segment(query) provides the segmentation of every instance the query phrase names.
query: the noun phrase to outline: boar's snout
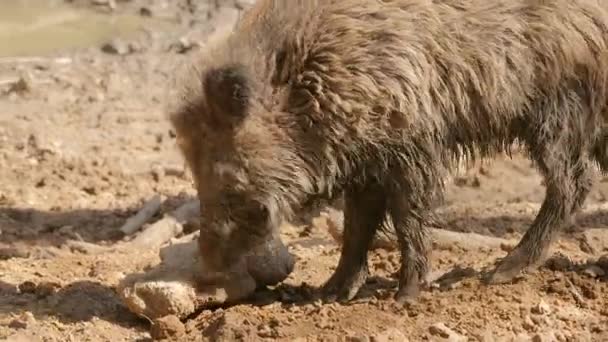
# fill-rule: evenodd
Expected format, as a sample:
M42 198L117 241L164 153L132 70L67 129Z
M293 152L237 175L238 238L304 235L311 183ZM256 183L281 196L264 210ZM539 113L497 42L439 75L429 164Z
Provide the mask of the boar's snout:
M255 247L247 257L247 268L250 275L255 279L258 286L270 286L278 284L289 276L294 269L295 263L295 257L289 252L287 248L278 237L274 237L262 245Z

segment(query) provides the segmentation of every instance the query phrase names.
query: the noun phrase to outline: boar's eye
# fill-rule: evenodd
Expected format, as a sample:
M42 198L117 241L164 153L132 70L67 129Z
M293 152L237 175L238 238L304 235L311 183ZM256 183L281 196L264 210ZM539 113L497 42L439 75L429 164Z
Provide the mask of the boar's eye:
M247 203L244 203L240 209L236 209L240 212L242 218L250 223L260 223L266 221L268 218L268 211L266 207L260 203L256 201L251 201Z

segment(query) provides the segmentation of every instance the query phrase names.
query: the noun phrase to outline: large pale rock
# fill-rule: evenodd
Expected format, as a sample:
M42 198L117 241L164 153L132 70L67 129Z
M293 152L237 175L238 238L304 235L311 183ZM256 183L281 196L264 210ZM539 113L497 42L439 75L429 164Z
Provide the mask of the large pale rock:
M158 266L144 273L128 275L118 286L118 293L130 310L136 314L152 320L169 315L174 315L180 318L185 318L200 308L211 305L235 301L245 298L255 291L257 282L248 274L245 262L213 278L213 283L208 280L203 281L201 275L206 274L198 252L198 245L196 241L183 241L163 248L160 252L161 262Z

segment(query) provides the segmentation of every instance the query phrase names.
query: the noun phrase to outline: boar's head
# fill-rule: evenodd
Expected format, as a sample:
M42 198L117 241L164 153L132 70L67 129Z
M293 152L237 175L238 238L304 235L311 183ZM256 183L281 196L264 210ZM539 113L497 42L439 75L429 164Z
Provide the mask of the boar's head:
M302 160L284 122L280 109L264 79L255 75L260 71L250 64L241 62L232 55L207 53L203 62L199 62L193 87L185 92L177 109L172 111L171 120L176 132L178 144L192 172L201 205L200 249L209 269L221 272L243 262L250 263L249 271L259 283L270 284L283 280L293 270L293 260L278 236L278 227L291 210L289 203L311 186L305 178ZM267 267L256 265L270 259L274 260Z

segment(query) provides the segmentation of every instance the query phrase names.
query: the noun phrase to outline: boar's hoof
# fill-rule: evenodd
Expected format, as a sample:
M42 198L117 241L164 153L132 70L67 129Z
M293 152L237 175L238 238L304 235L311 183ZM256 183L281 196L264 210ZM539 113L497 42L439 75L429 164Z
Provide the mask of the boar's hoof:
M337 301L342 302L347 302L353 299L358 293L360 289L365 282L368 274L367 268L363 268L349 273L340 272L340 269L337 270L321 289L325 302L329 303Z
M510 252L507 256L500 261L496 268L489 273L484 279L485 283L490 285L495 284L503 284L512 282L523 275L524 272L529 272L533 271L538 263L538 260L532 260L528 253L526 253L525 249L517 248Z

